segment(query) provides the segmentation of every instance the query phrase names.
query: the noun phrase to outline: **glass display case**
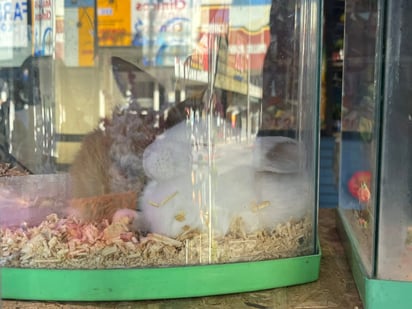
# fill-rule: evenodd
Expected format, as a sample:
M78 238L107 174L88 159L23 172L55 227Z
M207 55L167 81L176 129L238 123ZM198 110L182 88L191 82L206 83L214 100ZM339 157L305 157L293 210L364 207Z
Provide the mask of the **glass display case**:
M411 196L412 180L411 176L412 152L412 105L409 100L412 91L411 74L411 64L412 46L409 39L412 32L412 7L410 1L356 1L346 0L343 100L339 212L342 233L345 237L354 275L361 295L367 308L409 308L412 301L412 257L411 244L412 202Z
M208 1L85 0L81 1L0 1L0 68L1 111L0 220L0 255L2 298L52 300L123 300L186 297L247 291L298 284L317 280L319 273L320 255L317 236L318 118L320 51L321 2L316 0Z

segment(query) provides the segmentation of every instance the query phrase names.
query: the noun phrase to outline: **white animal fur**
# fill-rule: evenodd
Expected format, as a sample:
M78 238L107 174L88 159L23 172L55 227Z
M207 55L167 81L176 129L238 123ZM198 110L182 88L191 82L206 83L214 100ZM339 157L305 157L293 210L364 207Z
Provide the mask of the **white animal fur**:
M304 157L302 145L290 138L277 136L257 137L254 144L222 143L213 146L213 161L198 161L197 158L201 156L201 150L192 147L193 139L188 133L186 123L181 123L172 128L149 145L145 151L143 164L145 171L152 179L146 187L140 200L139 207L149 226L149 231L175 237L188 228L203 230L211 229L215 235L225 235L228 231L234 217L241 217L244 222L246 233L263 229L272 230L280 223L285 222L291 218L300 219L304 216L311 206L308 177L299 168Z

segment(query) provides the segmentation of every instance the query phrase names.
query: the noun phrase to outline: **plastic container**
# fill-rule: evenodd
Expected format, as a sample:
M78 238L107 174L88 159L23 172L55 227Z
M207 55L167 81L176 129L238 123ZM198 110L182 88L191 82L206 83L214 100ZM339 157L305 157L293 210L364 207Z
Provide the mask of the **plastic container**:
M14 40L1 43L6 51L0 60L0 74L10 90L2 105L3 121L3 163L0 181L0 233L3 298L83 301L98 300L123 300L186 297L258 290L309 282L318 279L320 258L317 235L318 121L321 2L312 0L268 2L128 1L41 2L22 11L24 21L32 23L30 29L35 35L29 37L26 57L15 58L18 49ZM14 21L16 28L25 29L26 24Z
M411 92L410 64L412 49L408 39L412 30L411 17L411 5L406 1L400 1L395 3L362 1L346 1L345 34L344 85L343 94L341 160L339 218L342 234L347 241L347 249L358 288L366 308L409 308L412 301L411 217L411 175L410 171L412 154L411 149L411 123L412 108L407 99Z

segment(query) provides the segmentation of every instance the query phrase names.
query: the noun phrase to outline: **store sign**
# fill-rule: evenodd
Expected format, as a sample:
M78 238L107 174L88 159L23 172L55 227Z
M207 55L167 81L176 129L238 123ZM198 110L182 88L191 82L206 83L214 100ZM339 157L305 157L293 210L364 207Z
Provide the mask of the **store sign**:
M190 55L193 47L193 38L198 28L193 23L196 17L196 8L193 0L166 0L155 3L149 0L133 0L132 17L133 46L143 46L144 63L147 65L164 66L173 66L176 58L184 59Z
M169 0L155 5L148 3L136 2L133 12L132 19L134 24L135 34L133 41L133 45L143 46L143 50L144 60L147 65L165 66L173 66L176 58L184 59L191 54L193 46L193 38L197 27L192 24L193 13L196 9L194 6L196 1L186 0Z
M228 51L230 63L238 73L242 74L249 69L257 69L261 68L268 43L270 39L268 26L271 1L265 0L255 0L251 1L235 0L216 1L210 0L165 0L161 1L145 0L128 0L112 2L105 0L98 0L97 14L98 18L98 30L99 46L142 46L143 63L150 66L173 66L177 58L181 62L190 58L191 68L208 71L209 67L211 44L215 41L217 36L225 36L229 41Z
M114 1L113 2L105 0L98 0L97 3L98 29L98 38L99 46L131 46L132 37L131 16L132 5L130 0Z
M232 5L230 12L229 52L232 61L235 65L235 69L239 71L244 71L248 69L255 70L259 70L262 68L264 59L270 40L269 24L270 6L271 2L257 1L253 1L253 3L245 4L241 2L237 5ZM248 54L248 58L244 57Z
M143 62L148 65L173 65L176 57L187 57L191 52L193 37L193 33L198 29L192 25L193 11L192 0L167 0L156 2L149 0L126 0L113 3L107 1L99 0L97 9L98 23L98 38L99 46L141 46L143 54Z
M33 3L33 18L34 22L33 33L33 40L34 56L48 56L53 55L54 49L54 39L55 17L55 1L49 0L35 0Z
M213 55L213 43L216 37L220 36L228 41L226 57L227 68L224 71L238 80L244 79L245 75L248 70L261 70L263 62L270 39L269 26L270 2L266 1L255 1L248 3L239 3L236 5L220 5L202 6L201 21L199 36L192 58L191 68L208 71Z
M28 43L28 1L22 1L0 0L0 47L27 47Z

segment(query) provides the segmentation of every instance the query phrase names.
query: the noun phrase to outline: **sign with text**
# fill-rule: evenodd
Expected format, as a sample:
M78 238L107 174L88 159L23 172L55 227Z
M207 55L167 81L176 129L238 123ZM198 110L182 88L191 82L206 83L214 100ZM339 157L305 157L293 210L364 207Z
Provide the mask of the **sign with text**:
M54 49L55 8L55 1L49 0L33 0L33 19L34 23L33 32L33 47L35 56L48 56L53 55Z
M99 0L97 2L98 30L98 38L99 46L131 46L132 37L131 16L132 5L130 0L115 1Z
M233 67L241 76L248 69L257 70L261 68L270 38L269 31L269 18L271 1L267 0L226 0L222 1L204 0L164 0L160 1L148 0L128 0L112 2L105 0L98 0L97 14L98 18L98 32L99 46L142 46L143 64L150 66L174 66L176 59L184 61L190 58L191 67L198 70L208 70L212 48L211 47L217 36L224 37L228 40L228 60Z
M28 1L6 0L0 0L0 47L7 47L11 48L16 47L27 47L28 43Z
M133 46L143 46L144 64L148 65L163 66L173 66L176 58L184 59L191 54L197 28L194 24L200 8L200 1L190 0L167 0L156 2L148 0L133 0L132 16L133 30L134 35L133 40Z

